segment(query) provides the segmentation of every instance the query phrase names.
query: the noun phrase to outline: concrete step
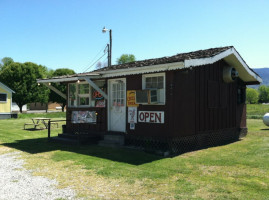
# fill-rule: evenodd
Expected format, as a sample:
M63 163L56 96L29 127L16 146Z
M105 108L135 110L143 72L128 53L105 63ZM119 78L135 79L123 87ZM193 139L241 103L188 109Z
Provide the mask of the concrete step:
M111 147L119 147L124 145L120 144L110 141L104 140L100 141L99 141L98 145L100 146Z
M124 145L124 143L125 139L123 135L104 135L104 141L111 142L109 143L114 143L120 145Z
M108 135L104 135L104 140L99 141L99 143L97 143L101 146L103 146L116 147L123 146L124 144L125 139L123 135L114 135L106 134Z

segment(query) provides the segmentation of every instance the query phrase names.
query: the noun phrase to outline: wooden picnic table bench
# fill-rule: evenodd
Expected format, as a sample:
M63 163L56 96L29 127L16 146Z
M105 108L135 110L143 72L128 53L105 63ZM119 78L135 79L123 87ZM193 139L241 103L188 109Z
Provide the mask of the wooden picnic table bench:
M45 129L48 129L48 124L51 119L49 118L32 118L32 122L34 123L25 123L24 125L24 129L26 129L26 126L31 125L35 126L33 128L35 129L42 124L45 126ZM56 122L51 122L51 124L57 125L57 129L58 127L58 123Z

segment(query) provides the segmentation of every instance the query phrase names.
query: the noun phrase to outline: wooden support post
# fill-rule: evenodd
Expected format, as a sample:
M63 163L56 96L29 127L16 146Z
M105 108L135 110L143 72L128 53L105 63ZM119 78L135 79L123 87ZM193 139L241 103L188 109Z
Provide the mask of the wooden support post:
M51 126L51 121L49 119L48 126L48 139L50 139L50 136L51 132L50 134Z
M42 81L42 85L43 84L47 87L52 90L59 95L65 99L67 99L67 96L57 89L48 83L44 82L44 84Z
M100 93L101 93L104 98L107 99L108 99L108 95L102 90L88 77L81 77L88 82L92 87Z

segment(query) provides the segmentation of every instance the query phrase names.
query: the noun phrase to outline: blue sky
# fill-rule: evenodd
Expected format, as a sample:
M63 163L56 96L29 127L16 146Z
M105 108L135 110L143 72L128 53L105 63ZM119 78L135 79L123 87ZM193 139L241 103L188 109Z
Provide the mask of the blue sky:
M46 66L51 69L64 68L74 69L77 73L84 72L98 58L103 55L103 50L109 40L109 33L103 34L101 30L105 26L112 30L112 64L116 63L117 58L123 53L134 54L138 60L170 56L181 53L203 49L233 45L251 68L269 67L268 61L269 51L269 0L231 0L221 1L191 0L187 1L175 0L160 1L156 0L104 0L100 1L84 0L0 0L0 58L11 57L18 62L24 62L29 61ZM90 67L87 71L94 69ZM103 57L101 61L107 59Z

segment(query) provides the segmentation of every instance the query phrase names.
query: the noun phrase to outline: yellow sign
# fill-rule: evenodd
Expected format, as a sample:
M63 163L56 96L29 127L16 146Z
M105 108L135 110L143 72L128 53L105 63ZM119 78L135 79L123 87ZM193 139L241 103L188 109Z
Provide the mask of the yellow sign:
M136 91L134 90L128 90L127 93L127 107L136 107L139 105L135 103L135 99Z

